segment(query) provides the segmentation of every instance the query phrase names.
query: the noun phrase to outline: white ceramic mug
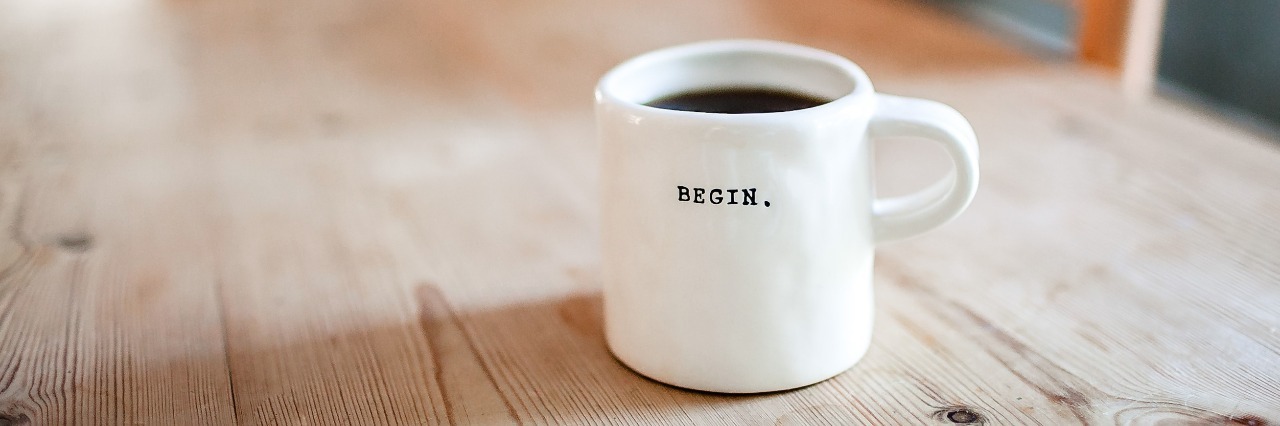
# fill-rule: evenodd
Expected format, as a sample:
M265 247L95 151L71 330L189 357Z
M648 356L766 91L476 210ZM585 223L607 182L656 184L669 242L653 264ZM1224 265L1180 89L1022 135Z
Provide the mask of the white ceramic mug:
M726 40L683 45L644 54L618 66L602 78L596 90L597 119L602 153L602 225L605 329L609 348L620 361L645 376L676 386L714 392L745 393L785 390L820 382L850 368L864 355L870 344L873 318L872 269L875 244L911 236L941 225L958 215L974 196L978 181L978 150L971 126L956 110L936 102L875 93L865 73L852 62L828 52L786 43L752 40ZM871 140L888 135L930 138L945 147L956 165L953 173L928 189L901 198L875 199L873 192ZM724 114L669 110L644 105L657 98L694 90L729 87L763 87L798 92L834 100L812 108L770 113Z

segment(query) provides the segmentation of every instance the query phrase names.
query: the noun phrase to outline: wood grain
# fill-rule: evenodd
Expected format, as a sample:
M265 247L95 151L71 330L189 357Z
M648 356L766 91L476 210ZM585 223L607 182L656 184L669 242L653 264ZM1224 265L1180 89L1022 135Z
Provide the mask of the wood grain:
M1103 75L1043 63L940 12L911 2L874 1L540 2L425 0L23 2L0 0L0 391L0 424L1032 424L1277 423L1280 414L1280 226L1268 219L1280 210L1280 152L1274 144L1181 105L1127 104ZM679 390L644 379L614 361L603 344L599 292L596 156L590 97L595 78L624 58L669 44L723 37L761 37L804 43L845 55L865 67L880 91L939 99L969 116L982 142L984 183L974 204L958 221L920 238L884 246L876 259L877 321L873 348L857 367L827 382L789 392L734 397ZM895 140L877 145L880 191L897 194L934 180L946 158L919 140Z

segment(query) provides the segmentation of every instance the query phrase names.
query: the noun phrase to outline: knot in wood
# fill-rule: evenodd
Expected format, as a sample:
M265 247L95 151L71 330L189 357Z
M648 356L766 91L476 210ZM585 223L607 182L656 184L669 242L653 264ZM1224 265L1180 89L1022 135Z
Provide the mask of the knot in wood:
M18 414L0 413L0 426L22 426L31 424L30 417L25 414Z
M57 237L57 245L63 249L69 251L79 253L85 252L91 248L93 244L93 237L85 233L69 233Z
M982 423L982 417L977 413L965 407L954 407L946 411L945 418L952 423L961 424L967 424Z
M1236 424L1252 426L1266 426L1270 424L1268 421L1259 417L1251 415L1243 415L1241 416L1234 416L1229 419L1232 422Z

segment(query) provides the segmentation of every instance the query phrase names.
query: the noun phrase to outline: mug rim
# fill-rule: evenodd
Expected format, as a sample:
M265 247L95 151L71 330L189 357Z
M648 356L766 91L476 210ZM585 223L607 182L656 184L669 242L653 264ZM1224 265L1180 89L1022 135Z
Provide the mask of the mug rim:
M660 114L693 118L733 121L758 121L771 118L791 119L801 115L824 114L829 111L870 106L874 90L869 79L863 70L847 58L825 50L786 42L758 39L725 39L697 42L673 46L651 51L629 59L614 67L601 78L596 87L595 94L596 103L601 104L606 102L649 114ZM614 87L633 70L662 62L730 52L737 53L761 53L821 62L838 70L854 84L852 90L823 104L812 107L786 111L732 114L677 110L655 107L619 96Z

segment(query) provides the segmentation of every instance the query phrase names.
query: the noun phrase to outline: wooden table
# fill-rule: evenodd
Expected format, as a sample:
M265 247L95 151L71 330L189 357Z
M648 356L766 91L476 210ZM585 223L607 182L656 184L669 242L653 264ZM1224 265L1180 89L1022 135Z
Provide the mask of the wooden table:
M256 0L4 1L0 1L0 367L0 424L697 424L1146 423L1156 421L1265 424L1280 420L1280 148L1196 110L1162 101L1143 106L1124 103L1104 75L1036 58L931 8L901 1L673 1ZM590 91L599 75L628 56L675 43L722 37L772 37L832 50L861 63L882 91L940 99L970 117L983 145L983 184L975 203L961 219L922 237L882 247L876 265L878 311L874 345L862 363L831 381L789 392L739 397L683 391L640 378L611 359L603 343L600 316L596 158ZM904 192L938 177L946 160L926 142L903 140L878 145L882 193Z

